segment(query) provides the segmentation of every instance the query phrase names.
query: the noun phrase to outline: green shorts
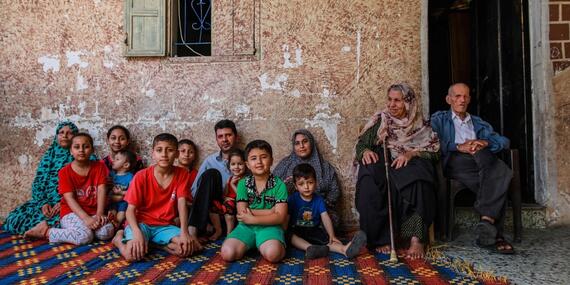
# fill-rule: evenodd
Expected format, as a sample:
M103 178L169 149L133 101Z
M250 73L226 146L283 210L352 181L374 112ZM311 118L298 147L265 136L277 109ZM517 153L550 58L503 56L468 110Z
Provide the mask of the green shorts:
M278 240L285 247L286 243L284 237L284 232L281 226L275 225L270 226L252 225L246 225L240 222L235 229L226 237L229 238L233 238L238 240L244 243L248 250L255 246L259 249L260 245L269 240Z

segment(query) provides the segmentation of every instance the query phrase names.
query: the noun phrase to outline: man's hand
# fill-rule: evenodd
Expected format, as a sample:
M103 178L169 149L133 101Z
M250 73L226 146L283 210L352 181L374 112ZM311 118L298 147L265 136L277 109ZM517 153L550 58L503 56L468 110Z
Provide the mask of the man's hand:
M362 163L365 165L376 163L378 160L379 159L378 154L370 150L365 150L362 156Z
M478 151L488 146L488 142L485 140L467 140L462 144L458 144L456 149L460 152L469 154L473 155Z

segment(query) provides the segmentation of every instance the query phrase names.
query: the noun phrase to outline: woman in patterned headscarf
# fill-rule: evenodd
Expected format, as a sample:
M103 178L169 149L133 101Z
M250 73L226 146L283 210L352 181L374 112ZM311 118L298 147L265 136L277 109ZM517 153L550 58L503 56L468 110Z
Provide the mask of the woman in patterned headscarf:
M281 160L275 168L273 174L279 177L286 182L290 191L294 188L292 177L293 170L298 164L307 163L311 165L316 170L317 188L317 193L322 196L325 201L327 210L332 220L334 225L338 225L339 219L336 209L337 202L340 196L340 191L336 172L333 166L327 161L323 159L318 150L316 141L310 131L303 129L299 129L293 133L292 140L292 145L293 149L290 155Z
M59 222L60 202L61 198L58 192L58 171L64 166L73 160L69 150L73 135L77 133L78 129L76 125L67 121L59 124L56 129L56 135L50 147L43 156L37 169L35 177L32 186L32 198L12 211L8 216L3 226L3 230L16 234L22 234L40 222L46 220L50 227Z
M409 84L402 83L391 86L388 90L387 107L374 115L366 125L360 135L355 150L356 161L359 165L355 202L359 215L361 228L367 235L368 245L383 253L390 253L390 235L388 218L386 172L384 161L383 143L386 143L390 165L388 172L390 177L395 235L411 242L407 254L411 258L421 258L425 255L424 244L428 237L427 231L435 216L434 169L431 161L438 158L439 142L436 133L432 131L429 122L423 119L421 104Z

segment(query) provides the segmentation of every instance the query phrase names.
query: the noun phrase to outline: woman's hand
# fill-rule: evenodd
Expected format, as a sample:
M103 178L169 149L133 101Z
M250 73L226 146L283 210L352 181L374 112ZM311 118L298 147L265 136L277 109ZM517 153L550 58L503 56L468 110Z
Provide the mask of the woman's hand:
M378 160L379 159L378 154L370 150L365 150L362 156L362 163L365 165L376 163Z
M417 152L415 151L409 151L405 153L401 155L400 155L392 162L391 167L393 167L396 169L407 166L407 164L413 157L417 155Z
M59 202L57 203L53 206L52 205L52 210L51 217L55 216L56 215L60 212L61 208L61 204Z
M51 218L51 214L52 208L49 204L45 203L47 204L44 204L41 208L42 213L45 217L50 218Z

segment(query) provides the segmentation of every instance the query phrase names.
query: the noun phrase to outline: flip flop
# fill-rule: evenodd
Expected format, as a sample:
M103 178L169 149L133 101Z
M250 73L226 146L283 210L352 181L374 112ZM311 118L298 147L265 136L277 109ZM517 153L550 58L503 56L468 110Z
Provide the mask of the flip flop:
M323 257L328 256L329 252L329 247L325 245L312 245L308 247L306 251L305 256L307 259L314 259Z
M480 221L476 226L475 228L476 238L477 243L483 246L490 246L495 244L496 240L497 231L495 226L488 221L486 220L480 220Z
M355 257L360 253L360 249L365 245L366 245L367 239L366 234L362 231L358 231L353 238L350 245L346 250L346 256L350 259Z

